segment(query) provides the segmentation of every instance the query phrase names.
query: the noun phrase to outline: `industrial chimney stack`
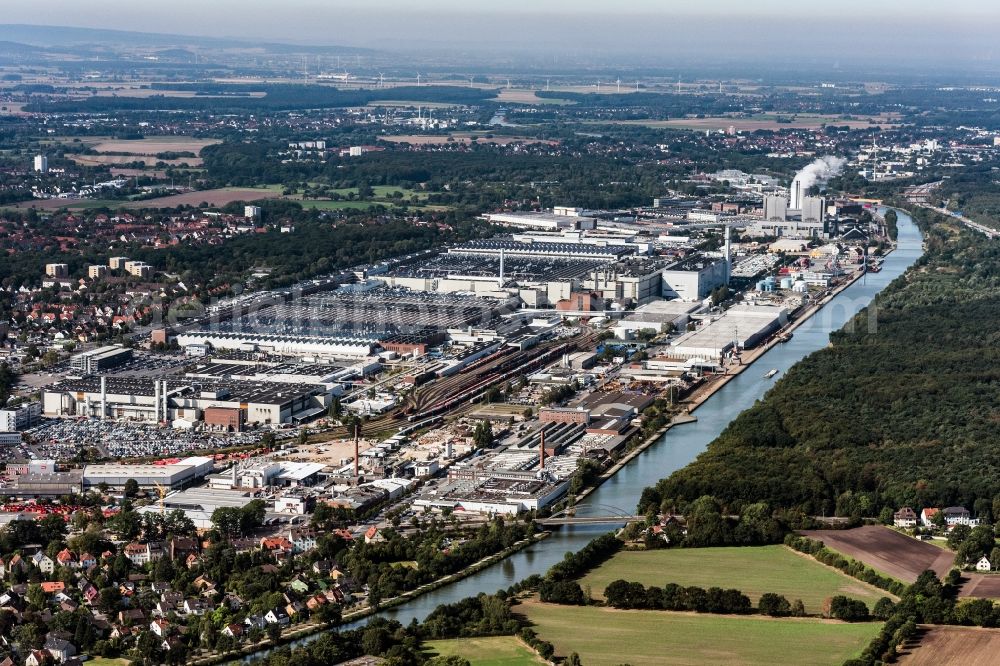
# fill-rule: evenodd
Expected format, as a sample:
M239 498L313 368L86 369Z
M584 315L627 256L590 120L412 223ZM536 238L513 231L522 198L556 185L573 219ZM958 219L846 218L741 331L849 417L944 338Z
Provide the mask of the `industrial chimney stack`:
M357 485L359 480L359 424L355 423L354 426L354 473L355 485Z
M546 453L545 448L545 434L543 429L540 433L540 470L544 470L545 466Z

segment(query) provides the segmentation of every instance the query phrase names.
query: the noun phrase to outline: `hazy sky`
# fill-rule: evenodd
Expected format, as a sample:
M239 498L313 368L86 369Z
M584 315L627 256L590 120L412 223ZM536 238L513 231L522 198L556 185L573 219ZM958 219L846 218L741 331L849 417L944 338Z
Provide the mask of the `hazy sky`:
M1000 2L994 0L839 0L821 5L811 0L688 0L495 0L489 3L476 0L147 0L129 3L118 0L0 0L0 22L62 25L370 47L391 50L419 48L566 53L664 54L737 58L755 55L855 60L886 55L890 42L895 59L993 62L995 41L1000 30Z

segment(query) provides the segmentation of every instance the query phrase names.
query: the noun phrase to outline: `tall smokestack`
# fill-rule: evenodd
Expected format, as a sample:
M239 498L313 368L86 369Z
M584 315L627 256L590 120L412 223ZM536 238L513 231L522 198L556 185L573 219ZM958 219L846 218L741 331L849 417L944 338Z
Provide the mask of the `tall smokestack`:
M159 423L160 419L159 417L160 413L160 384L158 380L154 380L154 422Z
M104 421L107 413L107 396L106 377L102 375L101 378L100 388L101 392L101 405L100 407L101 411L100 420Z
M502 288L504 283L505 255L505 251L504 248L501 248L500 255L499 278L499 287Z
M730 279L732 263L731 256L731 227L727 224L725 227L725 260L726 264L725 268L726 272L726 284L728 285Z
M545 433L543 429L540 433L540 470L544 470L545 466L546 453L545 448Z
M359 425L355 422L354 429L354 472L355 484L357 485L359 478Z
M168 402L168 385L166 380L163 380L162 385L161 395L162 401L162 412L161 417L163 422L169 421Z

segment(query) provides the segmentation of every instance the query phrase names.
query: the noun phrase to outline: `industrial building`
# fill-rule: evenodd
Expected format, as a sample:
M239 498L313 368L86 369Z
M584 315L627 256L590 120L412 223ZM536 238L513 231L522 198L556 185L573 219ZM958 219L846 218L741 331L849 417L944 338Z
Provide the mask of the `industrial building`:
M167 495L163 500L162 508L157 504L149 505L138 508L139 513L156 513L177 510L183 511L186 516L191 519L197 529L209 529L213 527L211 519L213 513L216 509L225 507L232 508L243 508L255 499L249 491L242 490L216 489L202 486L173 492Z
M489 324L500 314L515 310L519 304L517 297L504 292L488 297L463 293L432 293L424 290L416 291L400 286L387 286L385 282L372 280L362 285L351 285L353 289L339 289L335 292L316 294L263 308L247 314L238 320L224 323L217 332L188 332L178 336L179 345L206 344L213 348L271 352L278 354L349 360L372 355L379 341L405 335L436 336L449 329Z
M618 301L629 301L635 303L644 303L661 296L664 285L664 270L668 265L668 261L642 258L629 258L593 269L581 284L584 288L598 292L602 298Z
M132 359L133 354L132 350L121 346L111 345L76 354L71 357L70 364L71 368L84 375L94 374L114 368Z
M296 419L308 418L324 411L330 402L330 393L321 386L306 384L290 384L209 380L157 380L144 378L104 377L89 377L81 379L68 379L43 389L43 412L49 416L59 416L120 419L152 423L165 422L180 426L191 426L203 421L205 409L226 408L240 411L243 423L257 425L289 423Z
M554 242L520 242L510 238L496 238L468 242L448 249L448 254L472 254L500 256L501 252L508 257L536 257L585 259L611 261L633 254L636 249L621 245L593 245L560 241Z
M42 411L42 407L40 402L28 402L15 407L4 409L0 409L0 432L13 432L25 430L37 424L41 417Z
M531 212L489 213L482 216L488 222L501 225L529 229L552 231L571 229L583 230L596 228L596 220L592 217L586 216L578 209L567 207L555 207L551 213Z
M715 289L728 283L729 264L725 258L717 260L697 256L690 258L686 258L662 270L662 284L661 295L668 299L679 299L689 301L699 301L704 299Z
M765 196L764 201L764 219L753 224L748 229L748 233L757 236L782 236L794 238L803 238L826 237L830 234L827 222L827 210L825 198L820 197L800 196L791 203L783 196ZM799 182L795 181L793 188Z
M636 308L634 312L624 317L613 329L617 338L622 339L630 339L643 330L651 330L657 333L666 332L684 328L690 320L690 315L701 307L700 304L679 300L656 300Z
M300 487L314 485L318 480L320 473L326 465L319 463L299 462L273 460L269 458L257 457L235 464L226 472L209 477L209 487L215 489L259 489L276 486L291 487Z
M211 349L253 352L264 352L292 356L308 356L326 359L351 359L358 360L371 356L376 349L377 339L373 338L285 334L274 334L249 332L243 333L215 331L190 331L178 334L177 341L179 346L186 349L193 346L204 345Z
M203 478L211 472L214 462L211 457L189 457L172 464L122 464L118 463L86 465L82 474L82 481L84 488L96 487L104 484L113 489L123 489L128 480L134 479L141 488L177 488L192 481Z
M698 359L715 362L720 360L736 349L753 348L786 323L788 313L786 309L773 306L743 304L734 306L719 316L703 320L702 324L695 330L684 334L672 343L671 356L684 359Z

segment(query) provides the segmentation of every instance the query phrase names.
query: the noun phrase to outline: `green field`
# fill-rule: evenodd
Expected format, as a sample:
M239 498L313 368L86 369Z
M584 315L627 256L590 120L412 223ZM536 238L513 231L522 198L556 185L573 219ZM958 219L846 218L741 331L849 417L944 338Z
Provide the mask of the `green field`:
M878 599L888 593L850 577L779 545L757 547L733 547L677 549L621 552L583 578L579 583L585 588L589 584L593 598L603 598L604 590L610 582L620 579L661 587L669 582L687 586L735 588L747 595L755 606L763 592L779 593L790 600L801 599L808 613L819 614L825 599L835 595L844 595L864 601L871 607Z
M554 644L556 655L564 657L576 651L586 666L612 666L625 663L635 666L671 664L727 664L781 666L838 665L859 655L881 628L881 623L848 623L808 618L775 619L753 616L745 617L675 613L660 611L625 611L596 607L562 606L533 602L514 607L515 612L526 615L541 638Z
M413 195L417 195L419 199L426 199L428 194L427 192L415 190L407 188L392 186L376 185L371 187L374 194L374 198L387 198L395 192L399 192L403 194L404 199L408 199ZM357 188L338 188L330 190L344 196L352 192L357 193Z
M430 651L431 656L460 656L471 662L472 666L533 666L546 663L514 637L501 636L499 637L471 638L434 641L430 641L425 644Z

